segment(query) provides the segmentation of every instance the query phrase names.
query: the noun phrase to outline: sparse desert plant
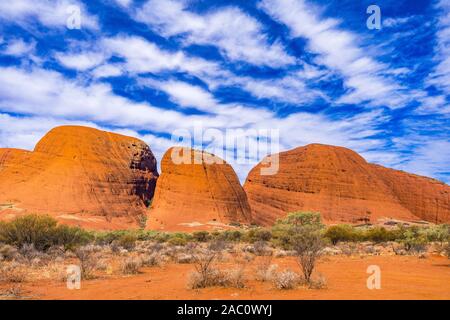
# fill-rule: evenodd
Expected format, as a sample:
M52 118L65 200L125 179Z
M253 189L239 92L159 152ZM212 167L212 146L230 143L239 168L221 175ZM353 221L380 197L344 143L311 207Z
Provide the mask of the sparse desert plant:
M17 283L21 283L26 281L27 279L27 272L26 268L22 265L16 262L0 265L0 282Z
M316 278L318 279L311 279L311 280L309 284L309 288L312 289L323 289L327 288L327 282L326 278L322 275L320 275Z
M137 239L137 237L135 234L131 233L127 233L125 234L119 238L117 244L121 247L127 250L131 250L135 247Z
M322 233L323 225L321 221L320 214L307 212L305 213L293 213L288 215L285 219L278 220L273 229L274 238L281 239L281 245L293 249L296 253L297 260L304 276L305 280L309 283L317 261L321 254L322 250L326 244L323 238Z
M256 241L253 245L254 253L259 256L262 256L271 254L271 252L268 247L266 241L263 241L259 240L261 241Z
M258 228L252 228L245 234L244 239L246 241L252 243L259 241L264 241L266 242L271 240L272 238L272 233L270 230Z
M404 233L403 238L401 241L406 251L415 254L419 254L425 251L427 246L427 241L426 236L422 233L420 232L419 228L413 227L409 227Z
M444 252L446 256L450 259L450 240L444 247Z
M94 278L94 274L93 273L96 268L96 261L94 257L94 253L92 252L91 248L87 247L80 247L75 250L75 256L79 259L80 263L81 275L82 279L90 279Z
M223 280L221 284L220 285L224 287L239 288L245 288L245 283L244 266L240 266L240 267L234 269L226 270L224 273Z
M260 260L256 267L255 274L255 279L259 281L264 282L272 281L275 272L278 267L277 265L273 264L272 263L272 256L265 256L260 259Z
M145 255L141 257L141 263L143 267L149 267L160 266L162 263L162 259L161 255L157 252L154 252L148 255Z
M133 274L138 274L142 265L142 263L140 259L136 257L130 257L125 259L121 262L120 269L123 275L124 274L128 274L126 275Z
M211 239L211 235L206 231L198 231L193 233L193 237L194 241L201 242L206 242Z
M137 222L139 226L140 229L145 229L147 224L148 216L146 214L142 214L138 216L137 217Z
M293 239L293 247L297 254L298 262L302 270L305 280L309 283L317 261L321 254L322 249L325 247L325 244L319 230L314 227L308 226L303 226L298 228L298 233Z
M194 288L203 288L218 285L223 277L223 276L214 266L215 261L221 253L226 247L225 241L220 240L216 240L211 242L206 249L198 250L193 256L193 261L195 269L195 272L191 274L189 283L189 287Z
M0 257L2 260L6 260L8 261L13 260L17 257L19 253L16 247L9 245L4 245L0 244Z
M294 289L299 285L301 281L301 277L296 273L290 270L285 270L274 274L273 281L274 286L278 289L281 290L289 290Z

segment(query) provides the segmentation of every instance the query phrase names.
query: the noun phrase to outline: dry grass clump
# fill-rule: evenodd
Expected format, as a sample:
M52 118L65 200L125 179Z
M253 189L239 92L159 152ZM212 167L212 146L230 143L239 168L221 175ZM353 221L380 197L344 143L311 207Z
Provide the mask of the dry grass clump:
M311 279L308 285L310 289L326 289L328 284L327 285L327 281L325 277L321 275L319 275L317 279Z
M277 265L273 264L272 263L272 256L267 256L262 258L258 264L257 263L256 270L255 279L262 282L267 282L272 281L275 272L278 267Z
M274 273L273 278L273 283L276 288L280 290L290 290L294 289L299 285L302 283L302 278L296 273L288 269L277 273Z
M27 273L28 275L26 268L21 264L17 262L13 262L6 264L0 265L0 282L19 283L21 283L27 281Z
M94 272L96 268L97 264L97 258L96 260L94 254L94 250L95 249L90 246L84 246L86 247L81 247L75 250L75 254L78 259L79 259L80 263L81 275L82 279L91 279L95 278Z
M161 266L163 262L163 259L159 252L155 252L151 254L146 254L141 256L141 263L142 267L150 267Z
M125 258L121 263L120 268L122 274L131 275L140 273L140 269L142 266L142 260L136 257Z

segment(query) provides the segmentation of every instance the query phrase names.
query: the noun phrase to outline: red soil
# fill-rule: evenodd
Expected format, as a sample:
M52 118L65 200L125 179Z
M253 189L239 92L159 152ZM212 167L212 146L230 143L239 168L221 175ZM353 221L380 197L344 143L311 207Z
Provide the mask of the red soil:
M302 288L291 290L277 290L269 283L263 283L252 280L247 281L247 288L243 289L225 288L210 288L198 290L187 289L186 285L189 273L194 269L193 265L171 264L161 268L145 268L143 273L135 276L117 276L83 282L81 290L67 290L65 283L41 282L21 285L25 295L35 299L182 299L249 299L253 300L262 299L441 299L450 299L450 264L449 259L435 256L425 259L408 256L381 256L359 257L334 256L323 258L318 266L316 274L321 273L327 280L328 288L317 290ZM366 272L368 265L378 265L381 270L381 290L369 290L365 284L368 276ZM281 269L290 268L298 272L298 267L293 257L273 260ZM254 274L256 261L249 264L246 269L246 274L250 279ZM232 264L222 264L221 267L232 268Z

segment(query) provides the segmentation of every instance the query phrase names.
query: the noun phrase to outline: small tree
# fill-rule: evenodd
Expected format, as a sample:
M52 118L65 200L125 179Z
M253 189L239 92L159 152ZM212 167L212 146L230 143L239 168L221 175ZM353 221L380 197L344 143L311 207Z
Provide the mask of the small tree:
M321 230L316 227L312 226L302 226L297 228L297 235L293 239L293 247L296 252L298 261L303 273L306 282L309 283L311 282L311 276L314 270L316 263L320 256L321 252L325 245L324 241L321 234Z
M288 215L285 219L279 220L277 222L273 229L274 237L281 241L281 244L292 249L296 252L298 262L307 283L311 283L311 276L314 270L317 261L321 254L321 252L325 245L325 242L322 236L322 231L324 226L321 221L320 213L304 212L296 212Z

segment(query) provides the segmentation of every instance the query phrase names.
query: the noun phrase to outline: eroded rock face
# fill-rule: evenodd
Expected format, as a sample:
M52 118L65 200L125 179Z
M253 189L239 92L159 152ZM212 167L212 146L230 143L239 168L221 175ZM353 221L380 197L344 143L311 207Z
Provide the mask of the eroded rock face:
M145 203L152 199L158 175L156 165L156 160L148 146L143 142L137 139L90 128L77 126L64 126L52 129L37 144L34 151L28 153L19 161L14 161L13 165L4 166L0 173L0 203L12 204L15 209L13 213L48 213L65 222L91 227L108 229L134 226L137 216L145 214Z
M30 152L25 150L10 148L0 148L0 170L2 170L2 168L8 167L15 164L15 163L19 163L21 160L30 154Z
M420 218L426 221L434 223L446 223L450 222L450 186L440 181L434 179L387 168L377 165L371 165L379 176L392 191L393 193L403 206Z
M216 226L223 226L233 222L248 223L250 219L250 208L248 204L246 195L232 167L221 159L208 153L185 148L171 148L165 154L161 162L161 175L158 180L155 194L149 216L148 225L149 229L166 230L182 230L207 229Z
M413 221L424 219L435 223L435 217L427 212L437 213L441 222L450 221L449 186L430 179L419 177L369 164L358 154L346 148L314 144L279 153L279 172L274 175L260 175L261 163L251 170L244 185L252 211L252 216L255 222L264 225L270 225L289 212L298 211L319 211L326 223L347 223L376 222L381 219L388 218Z

